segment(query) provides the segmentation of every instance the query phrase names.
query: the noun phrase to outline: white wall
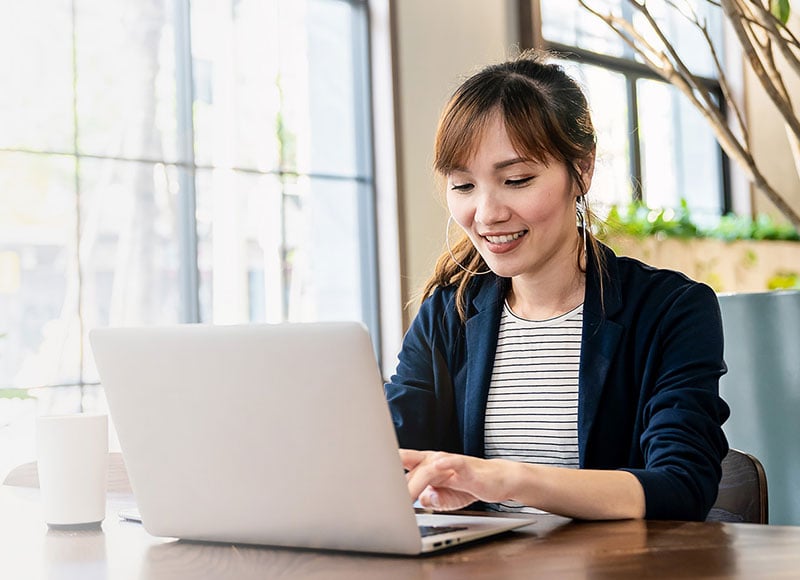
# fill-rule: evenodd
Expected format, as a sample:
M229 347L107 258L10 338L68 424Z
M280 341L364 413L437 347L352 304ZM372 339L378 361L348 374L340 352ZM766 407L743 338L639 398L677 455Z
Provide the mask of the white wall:
M443 246L447 214L442 197L436 188L431 167L433 142L440 111L451 93L465 76L486 64L501 61L512 54L517 45L516 2L509 0L394 0L394 15L396 90L398 122L398 166L400 231L404 268L403 273L404 300L408 301L427 279ZM406 324L415 310L415 306L406 311Z
M772 186L785 197L795 211L800 213L800 179L796 170L782 119L748 64L745 70L747 107L746 114L750 122L752 144L756 159ZM755 212L767 212L773 215L779 215L772 205L763 194L754 191L753 208ZM800 95L800 79L788 69L784 77L790 95ZM800 4L795 3L795 10L789 23L790 29L796 34L800 29ZM800 110L800 98L794 98L795 110Z

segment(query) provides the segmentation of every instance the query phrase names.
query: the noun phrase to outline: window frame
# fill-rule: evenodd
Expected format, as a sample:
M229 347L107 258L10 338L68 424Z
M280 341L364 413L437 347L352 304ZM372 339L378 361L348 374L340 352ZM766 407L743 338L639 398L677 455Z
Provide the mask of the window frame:
M216 168L215 164L198 163L196 159L193 108L195 101L190 0L176 0L172 3L175 39L175 102L177 150L176 160L156 159L148 156L102 155L84 152L79 144L79 121L77 103L76 0L72 0L69 26L72 40L71 69L72 85L71 120L73 137L67 151L19 147L0 147L1 153L20 153L45 157L66 156L74 163L73 197L76 209L70 252L75 263L74 274L77 286L77 302L75 313L80 338L77 350L77 373L73 380L58 380L43 384L7 385L13 388L28 389L80 387L83 402L83 388L99 385L94 380L87 380L85 368L88 357L84 346L86 333L84 271L85 262L81 255L81 199L85 186L81 166L85 159L117 161L148 164L167 164L176 168L180 186L176 215L178 257L177 285L180 312L175 315L180 323L210 323L202 317L200 305L201 285L198 261L197 184L197 171ZM358 244L362 251L359 268L362 321L370 330L376 352L381 359L381 324L377 226L377 189L374 153L375 135L373 109L370 1L366 0L324 0L328 2L349 5L352 10L352 53L354 74L356 165L355 171L340 175L330 175L310 169L301 171L284 171L281 167L260 171L233 166L233 170L274 176L280 180L287 176L351 182L357 193Z
M630 58L612 56L594 52L578 47L548 40L543 36L542 27L543 20L540 0L519 0L519 37L521 50L534 48L556 52L560 58L582 64L596 66L624 76L626 82L628 105L628 132L630 136L629 159L632 202L643 202L642 184L643 180L642 158L639 131L639 105L637 80L644 79L670 84L643 63L634 60L632 49L626 45L624 54ZM732 196L729 158L715 138L716 148L718 152L720 182L719 189L720 215L724 215L732 211ZM723 114L725 114L723 92L717 79L706 77L697 77L723 105ZM629 17L630 9L626 1L623 5L623 13Z

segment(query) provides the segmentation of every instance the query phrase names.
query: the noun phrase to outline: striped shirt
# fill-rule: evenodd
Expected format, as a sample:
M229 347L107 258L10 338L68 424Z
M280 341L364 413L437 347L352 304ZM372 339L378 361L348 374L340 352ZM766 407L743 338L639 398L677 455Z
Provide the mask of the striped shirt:
M583 304L556 318L539 321L526 320L515 315L506 304L501 317L497 349L490 385L485 418L485 457L572 468L578 468L577 414L578 410L578 383L583 313ZM502 511L538 511L513 502L504 502L489 507Z

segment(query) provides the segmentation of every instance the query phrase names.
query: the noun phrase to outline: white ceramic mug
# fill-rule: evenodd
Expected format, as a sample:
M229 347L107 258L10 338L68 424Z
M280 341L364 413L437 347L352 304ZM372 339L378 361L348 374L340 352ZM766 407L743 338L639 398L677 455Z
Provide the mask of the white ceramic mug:
M108 452L108 419L106 415L96 414L63 415L41 416L37 418L37 447L39 480L45 522L51 526L99 525L105 517Z

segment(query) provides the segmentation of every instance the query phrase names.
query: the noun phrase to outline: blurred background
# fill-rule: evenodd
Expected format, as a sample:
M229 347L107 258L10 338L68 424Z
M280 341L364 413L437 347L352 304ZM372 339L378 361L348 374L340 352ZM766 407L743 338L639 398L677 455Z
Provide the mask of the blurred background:
M598 134L598 165L590 199L600 217L634 202L662 216L689 211L697 227L714 227L724 215L780 215L726 158L704 118L675 88L648 70L620 37L573 0L38 0L0 4L0 359L0 480L12 466L35 458L33 420L37 414L105 410L105 402L86 336L97 326L300 321L355 319L369 326L384 375L391 374L402 335L417 307L411 302L443 246L446 211L431 170L431 151L438 114L450 93L468 73L534 45L558 50L561 62L588 92ZM687 2L703 19L720 50L725 72L750 118L754 153L764 160L771 179L800 207L800 189L781 120L765 107L766 98L726 30L720 9L712 2ZM719 73L696 30L663 2L650 2L654 13L701 79L720 94ZM597 3L634 24L639 17L624 0Z

